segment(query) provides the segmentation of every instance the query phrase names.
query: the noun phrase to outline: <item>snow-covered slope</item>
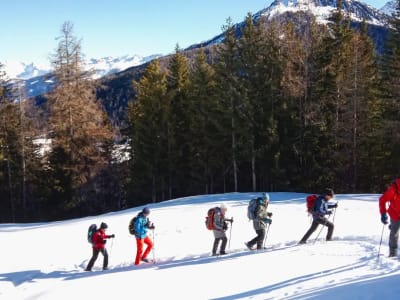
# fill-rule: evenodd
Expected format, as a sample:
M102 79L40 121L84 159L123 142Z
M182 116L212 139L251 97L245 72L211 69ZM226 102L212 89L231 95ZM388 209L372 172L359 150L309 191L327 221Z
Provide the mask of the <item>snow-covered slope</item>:
M60 222L33 224L0 224L0 237L2 248L0 259L0 299L198 299L397 299L400 292L400 260L387 258L388 229L383 232L382 256L377 257L382 230L377 202L378 195L338 195L339 206L334 217L335 227L333 242L325 242L326 229L323 230L318 241L314 242L319 229L310 239L308 245L298 246L298 242L310 225L310 220L305 211L305 195L294 193L271 193L269 211L273 212L273 222L270 228L266 244L268 249L260 252L248 251L242 244L255 236L251 223L247 221L246 210L248 200L259 194L247 193L225 194L188 197L150 205L150 218L156 226L155 235L149 234L155 241L154 257L159 261L155 264L133 266L136 247L134 238L128 234L128 222L142 207L108 214ZM213 239L212 233L205 228L204 220L207 209L223 202L228 206L227 216L235 218L233 225L227 234L231 236L228 256L209 257ZM102 256L98 258L93 273L82 271L91 255L91 249L86 240L86 232L89 224L104 222L109 224L108 234L115 233L117 238L107 242L111 271L101 271Z
M395 13L396 7L396 0L392 0L388 2L379 10L383 13L390 16L394 14L392 13Z

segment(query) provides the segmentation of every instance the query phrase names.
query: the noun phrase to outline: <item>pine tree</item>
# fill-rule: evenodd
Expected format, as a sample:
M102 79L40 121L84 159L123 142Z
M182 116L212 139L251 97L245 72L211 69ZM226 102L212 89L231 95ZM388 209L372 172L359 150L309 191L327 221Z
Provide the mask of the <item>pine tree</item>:
M382 141L385 145L386 155L385 159L386 163L385 170L383 176L384 180L387 182L391 181L393 177L398 176L398 167L400 163L400 158L398 154L400 151L400 93L400 11L400 1L396 0L396 9L393 17L390 22L390 29L381 65L381 73L382 81L380 85L381 87L381 94L383 98L385 127L385 132L382 136Z
M65 196L54 195L55 201L62 200L64 208L72 209L93 199L92 193L96 194L95 183L95 178L107 165L110 160L110 145L112 141L112 133L106 115L96 100L93 80L90 73L84 70L84 63L81 48L81 41L74 36L72 23L66 21L62 26L58 47L52 58L52 64L54 68L54 74L57 80L57 86L49 96L50 122L50 127L52 138L52 149L50 161L55 161L58 165L49 165L53 173L52 178L71 176L64 180L54 181L54 191L60 192ZM62 182L72 184L66 187Z
M146 190L150 187L152 201L165 200L165 192L163 188L168 174L167 165L166 145L168 144L168 112L169 104L167 94L167 88L166 73L160 69L159 61L155 60L149 64L144 75L139 81L134 83L137 93L137 100L129 105L128 116L131 130L132 168L131 176L133 179L135 188L141 190ZM141 196L147 196L146 194Z
M189 95L190 80L187 60L177 44L174 54L171 59L168 66L167 81L168 94L170 103L169 106L168 142L167 149L168 154L169 172L168 184L169 188L169 198L181 195L185 195L190 189L192 178L190 178L190 160L192 155L191 150L191 141L190 130L192 123L192 115L195 111Z
M197 192L202 193L213 193L216 176L223 166L222 162L224 158L225 149L221 122L220 117L223 113L217 95L216 77L214 69L207 62L207 58L202 48L196 56L190 76L190 95L191 101L196 108L192 115L192 125L190 129L192 140L191 146L192 160L190 169L196 182L202 183Z
M243 136L240 131L243 124L243 117L240 110L241 100L241 88L239 77L239 71L237 43L235 33L235 27L228 18L226 25L222 28L225 33L224 42L218 47L217 51L216 72L218 89L217 93L225 113L221 116L221 120L224 124L225 137L230 139L230 148L231 152L226 163L223 179L224 183L224 193L226 190L225 180L226 174L231 173L232 175L233 191L238 191L239 187L239 161L241 149L241 145L244 141Z

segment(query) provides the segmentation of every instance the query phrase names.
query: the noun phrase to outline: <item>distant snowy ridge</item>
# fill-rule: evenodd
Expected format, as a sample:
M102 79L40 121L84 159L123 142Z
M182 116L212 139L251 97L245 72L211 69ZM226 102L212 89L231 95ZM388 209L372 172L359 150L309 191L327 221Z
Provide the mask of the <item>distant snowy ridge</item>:
M111 57L111 56L100 58L92 58L86 61L85 69L94 71L94 79L96 79L108 75L119 72L131 67L141 65L162 55L153 55L144 57L139 55L125 55L118 57ZM35 77L42 76L52 71L49 65L38 65L34 63L16 62L4 62L5 70L9 78L14 79L28 80Z
M337 0L275 0L269 7L257 13L255 18L262 16L271 19L276 16L289 12L293 13L301 11L310 11L316 18L319 23L326 23L331 14L336 8L337 4ZM349 14L349 17L354 21L360 22L365 19L367 23L379 26L384 26L387 22L387 15L369 5L359 1L353 0L343 0L342 8L344 14Z
M380 13L381 12L387 15L391 16L395 13L396 5L396 0L392 0L388 2L380 9Z

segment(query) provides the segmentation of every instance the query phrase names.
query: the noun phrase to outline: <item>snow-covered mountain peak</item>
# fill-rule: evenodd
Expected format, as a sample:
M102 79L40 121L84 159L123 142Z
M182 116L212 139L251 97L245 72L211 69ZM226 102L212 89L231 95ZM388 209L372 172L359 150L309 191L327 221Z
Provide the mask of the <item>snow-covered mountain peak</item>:
M322 23L326 23L333 10L335 10L337 6L337 0L275 0L269 7L259 12L257 15L266 17L270 19L276 16L286 13L293 13L301 11L309 11L316 16L318 22ZM349 15L352 20L360 22L365 19L366 22L372 24L380 26L384 26L386 23L387 16L371 6L356 0L342 0L342 8L344 13Z

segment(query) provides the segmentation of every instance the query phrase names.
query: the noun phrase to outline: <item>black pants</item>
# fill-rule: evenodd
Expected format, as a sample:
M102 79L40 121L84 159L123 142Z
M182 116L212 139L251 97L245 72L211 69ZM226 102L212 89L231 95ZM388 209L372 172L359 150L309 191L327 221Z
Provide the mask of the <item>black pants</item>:
M251 249L253 246L253 245L257 244L257 249L262 249L265 236L266 232L266 230L264 229L258 229L260 230L256 230L257 236L247 243L247 244Z
M225 251L227 243L227 237L222 237L224 238L215 238L213 246L212 253L214 255L218 254L217 253L218 246L221 240L222 240L222 242L220 250L220 254L225 254Z
M103 257L103 269L106 269L108 265L108 254L106 249L97 249L93 248L93 254L86 268L86 270L91 270L94 264L97 259L100 252L102 253Z
M334 224L331 222L330 222L325 218L318 218L314 220L313 221L310 228L309 229L301 240L300 243L305 243L307 240L317 228L320 224L328 227L328 230L326 238L328 241L332 239L333 232L334 228Z

